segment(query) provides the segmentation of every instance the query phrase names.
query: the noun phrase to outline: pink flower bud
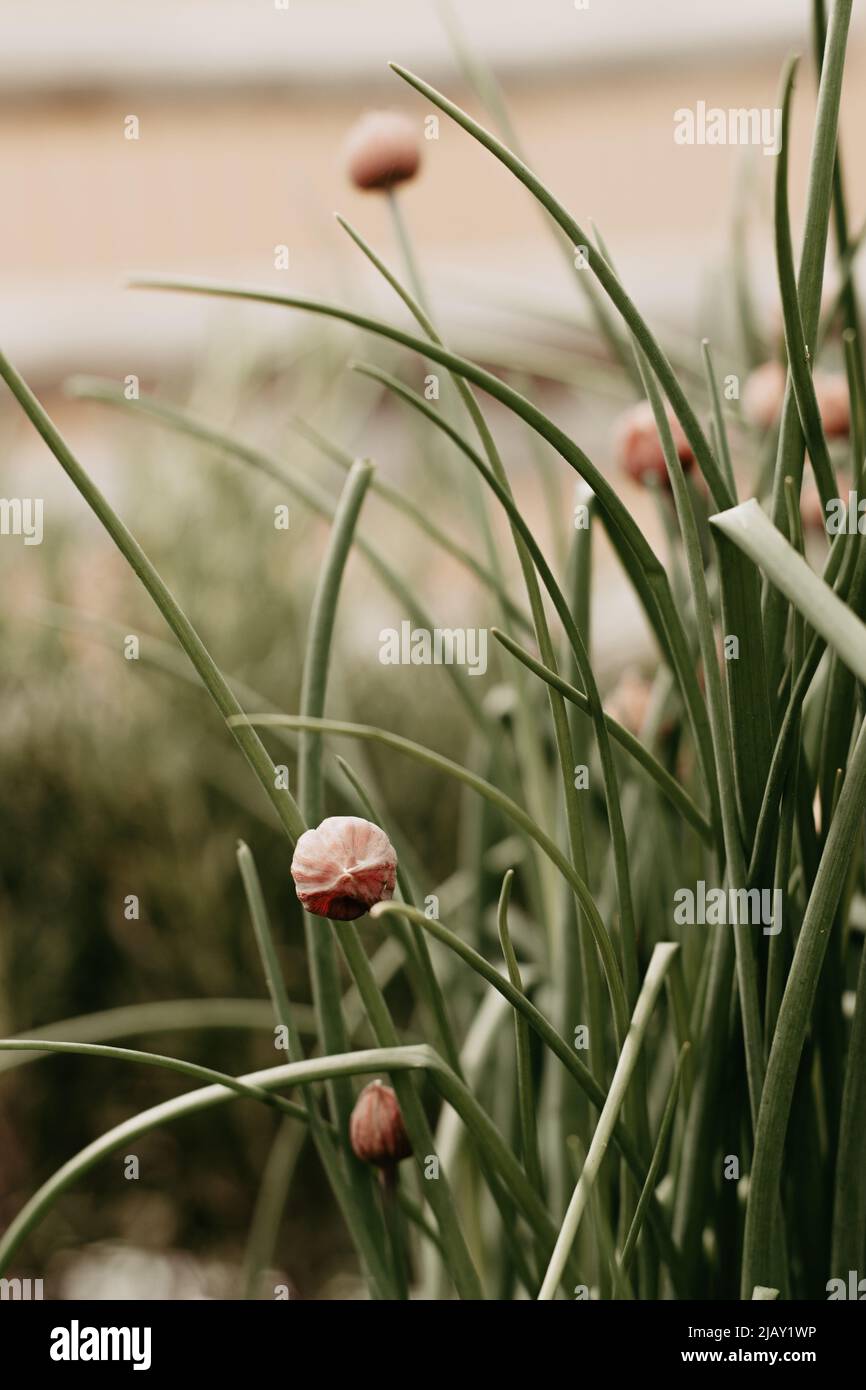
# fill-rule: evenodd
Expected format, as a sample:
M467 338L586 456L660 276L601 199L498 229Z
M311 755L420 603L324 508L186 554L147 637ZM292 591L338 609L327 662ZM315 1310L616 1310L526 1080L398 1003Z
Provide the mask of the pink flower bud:
M785 393L787 374L786 368L778 361L773 360L763 364L752 372L747 379L743 393L743 407L746 418L762 429L769 429L779 420Z
M766 430L778 422L784 400L787 376L786 368L778 361L770 361L756 369L749 377L744 388L743 401L744 413L751 422ZM850 404L847 380L844 374L814 372L814 388L825 434L829 438L847 437L850 430Z
M616 433L616 453L620 466L637 483L651 479L668 486L669 480L661 442L652 408L648 401L642 401L624 412L618 422ZM667 414L678 456L684 468L691 468L695 456L673 411L668 406Z
M372 111L362 116L349 133L346 145L347 172L352 183L361 190L387 190L399 183L413 178L420 165L420 148L414 126L406 117L391 111Z
M353 1151L360 1160L386 1169L410 1156L412 1151L395 1091L377 1079L365 1087L360 1094L350 1117L350 1139Z
M351 816L327 817L317 828L305 831L297 841L291 867L298 897L305 909L312 914L337 920L350 920L362 916L375 903L392 897L395 885L397 858L389 838L381 829L365 819Z
M843 374L816 373L814 377L814 384L817 401L826 438L847 437L850 431L850 402L847 379Z

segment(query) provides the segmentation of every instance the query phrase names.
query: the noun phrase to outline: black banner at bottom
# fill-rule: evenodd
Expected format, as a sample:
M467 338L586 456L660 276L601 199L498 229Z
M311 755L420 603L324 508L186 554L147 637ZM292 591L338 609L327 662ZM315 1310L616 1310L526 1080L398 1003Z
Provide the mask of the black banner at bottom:
M439 1362L450 1372L475 1364L489 1372L501 1364L515 1374L514 1350L536 1360L535 1378L553 1370L550 1355L561 1348L575 1374L603 1360L618 1372L632 1368L663 1373L677 1367L696 1369L707 1366L811 1367L825 1377L843 1365L857 1366L862 1350L865 1312L849 1301L718 1303L557 1302L544 1309L522 1303L471 1305L457 1303L386 1305L369 1303L241 1302L34 1302L0 1301L0 1351L6 1364L43 1377L99 1379L101 1372L155 1377L180 1373L255 1376L272 1368L301 1371L314 1353L330 1376L343 1365L382 1367L383 1337L391 1339L409 1375L415 1358L406 1356L405 1337L411 1331L427 1382ZM393 1366L397 1357L391 1352L384 1359Z

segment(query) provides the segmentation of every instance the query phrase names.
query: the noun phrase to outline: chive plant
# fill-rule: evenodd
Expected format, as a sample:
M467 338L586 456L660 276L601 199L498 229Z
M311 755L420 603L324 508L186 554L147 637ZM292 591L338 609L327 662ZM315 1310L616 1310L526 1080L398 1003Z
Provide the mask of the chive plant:
M372 907L372 924L307 915L304 934L313 1008L288 998L263 883L247 845L237 860L273 1013L252 1001L199 1003L183 1020L278 1031L288 1060L241 1077L107 1040L160 1030L168 1004L92 1016L0 1042L4 1069L46 1053L76 1053L88 1067L119 1060L170 1070L196 1087L124 1121L70 1158L28 1200L0 1239L0 1273L11 1268L32 1230L83 1174L141 1133L240 1098L273 1109L279 1118L243 1265L247 1296L276 1258L276 1231L306 1138L314 1147L370 1297L820 1298L866 1262L866 896L863 812L866 793L866 546L855 524L806 560L799 503L807 459L825 510L839 497L838 450L828 439L813 372L841 326L850 407L850 475L862 486L866 421L864 351L837 133L851 0L814 1L814 50L819 81L802 244L797 264L788 209L788 137L797 62L787 64L781 80L782 143L775 168L775 246L787 375L777 426L750 431L722 388L709 341L672 356L631 299L599 231L589 235L525 161L491 74L462 46L463 71L509 144L415 74L393 64L395 77L454 123L525 187L566 249L586 248L581 277L615 372L650 412L666 475L656 494L671 545L663 564L611 479L509 373L493 372L450 349L434 319L387 165L364 176L388 192L403 272L340 218L342 228L415 319L414 331L319 299L216 284L151 279L148 289L240 300L340 321L445 374L449 395L433 402L373 361L352 364L449 454L479 538L473 549L414 499L306 421L291 426L346 473L337 499L290 464L163 403L80 378L73 392L149 418L279 481L332 527L310 611L299 710L287 711L225 675L176 597L9 361L0 355L0 376L155 602L270 804L287 852L327 814L350 806L401 845L395 896ZM423 599L396 570L389 545L363 527L369 492L391 508L394 526L449 555L493 605L496 671L513 693L512 716L502 720L457 667L447 667L473 736L461 761L406 732L328 717L330 686L349 677L334 632L346 561L356 550L421 629L433 628ZM634 591L659 653L650 717L633 729L604 707L592 660L590 538L601 524ZM419 873L425 847L403 845L382 790L351 754L367 744L409 780L416 765L459 789L475 828L459 867L466 888L450 923ZM570 555L549 557L519 505L484 410L490 397L547 444L584 487L586 525L575 531ZM411 1158L381 1180L349 1140L359 1087L381 1077ZM751 367L758 354L753 312L740 279L736 295ZM284 786L270 750L297 752L298 799ZM832 225L838 290L822 315L822 286ZM682 916L677 903L729 903L727 915ZM393 136L405 168L415 171L404 125ZM772 915L752 913L771 896Z

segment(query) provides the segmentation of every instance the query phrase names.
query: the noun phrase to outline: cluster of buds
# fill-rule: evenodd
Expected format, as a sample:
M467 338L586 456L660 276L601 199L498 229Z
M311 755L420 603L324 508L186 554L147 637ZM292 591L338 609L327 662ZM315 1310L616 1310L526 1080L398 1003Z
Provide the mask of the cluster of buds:
M357 816L328 817L315 829L308 830L297 840L291 871L299 900L310 914L342 921L358 918L378 902L392 897L395 885L397 858L388 836L380 827ZM392 1177L397 1164L412 1153L395 1091L378 1079L362 1089L351 1115L349 1137L354 1154L362 1161L379 1167L387 1177Z

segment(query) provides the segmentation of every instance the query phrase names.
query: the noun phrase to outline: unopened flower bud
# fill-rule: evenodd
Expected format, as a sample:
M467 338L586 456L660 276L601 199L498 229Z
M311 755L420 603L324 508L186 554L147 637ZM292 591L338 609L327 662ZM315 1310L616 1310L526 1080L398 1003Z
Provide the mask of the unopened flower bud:
M616 433L616 454L621 467L635 482L642 483L653 480L664 485L670 484L662 445L651 404L647 401L642 401L624 412L618 423ZM684 468L688 470L694 462L693 452L673 411L668 406L667 415L678 457Z
M763 429L768 429L779 421L785 395L787 376L786 368L779 361L770 361L757 368L749 377L744 388L743 405L746 418ZM844 374L815 371L813 380L816 398L824 432L828 439L846 437L850 431L850 401L847 380Z
M750 422L763 429L769 429L778 422L785 394L787 374L786 368L778 361L771 360L756 368L747 378L743 392L743 408L745 416Z
M414 126L405 116L389 111L372 111L362 116L349 133L346 145L347 172L352 183L361 190L386 190L415 176L420 164L420 147Z
M297 841L291 867L298 898L306 910L312 914L337 920L352 920L366 913L375 903L392 897L395 885L397 860L393 846L384 831L367 820L351 816L328 817L316 828L304 832Z
M843 438L848 436L850 431L850 400L847 379L844 374L816 372L814 376L814 388L825 436L829 438Z
M377 1079L365 1087L359 1095L350 1118L350 1139L353 1151L360 1160L384 1168L389 1168L411 1155L411 1147L395 1091Z

